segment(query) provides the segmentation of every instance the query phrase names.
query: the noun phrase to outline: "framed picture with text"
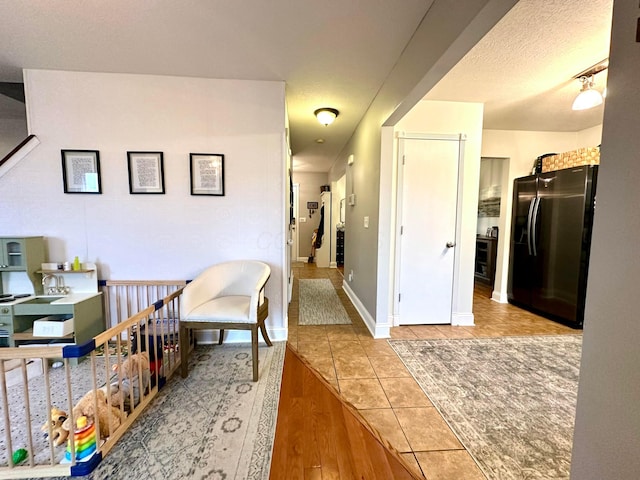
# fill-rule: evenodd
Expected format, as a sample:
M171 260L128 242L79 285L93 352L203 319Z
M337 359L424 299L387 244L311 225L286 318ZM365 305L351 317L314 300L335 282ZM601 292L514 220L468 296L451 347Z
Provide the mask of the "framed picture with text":
M101 188L99 150L61 150L64 193L77 193L102 194Z
M224 154L210 154L190 153L190 173L191 195L199 195L224 196Z
M165 194L163 166L163 152L149 152L127 151L129 179L129 186L130 194Z

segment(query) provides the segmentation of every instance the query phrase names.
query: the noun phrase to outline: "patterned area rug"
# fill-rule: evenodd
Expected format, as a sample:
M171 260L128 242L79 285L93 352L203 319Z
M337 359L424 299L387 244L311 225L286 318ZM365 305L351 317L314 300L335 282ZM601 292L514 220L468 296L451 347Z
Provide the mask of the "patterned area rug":
M582 339L581 335L468 339L426 340L388 340L390 344L484 472L488 479L568 479L569 475Z
M259 350L260 381L252 382L251 346L247 344L232 344L220 346L201 345L191 355L188 378L183 380L177 372L103 460L87 479L115 479L145 478L226 480L239 479L268 480L276 424L279 395L286 342L274 342L274 347L261 346ZM73 369L78 371L91 362L85 361ZM62 445L59 453L65 454Z
M299 282L299 325L327 325L348 324L352 323L338 296L334 287L329 279L301 279Z

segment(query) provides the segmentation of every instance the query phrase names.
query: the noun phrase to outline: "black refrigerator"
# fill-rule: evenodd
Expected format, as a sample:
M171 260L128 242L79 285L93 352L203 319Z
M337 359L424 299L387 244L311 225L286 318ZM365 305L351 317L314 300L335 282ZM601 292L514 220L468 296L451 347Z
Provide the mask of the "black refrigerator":
M583 326L586 289L596 189L597 166L581 166L514 179L512 228L511 233L508 290L508 302L578 328Z

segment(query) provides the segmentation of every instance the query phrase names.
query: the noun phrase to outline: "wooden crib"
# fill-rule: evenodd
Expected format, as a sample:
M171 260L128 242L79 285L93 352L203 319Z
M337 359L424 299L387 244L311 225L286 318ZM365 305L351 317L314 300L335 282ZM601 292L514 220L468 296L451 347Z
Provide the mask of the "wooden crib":
M178 351L179 303L185 281L167 282L140 281L130 282L101 282L108 330L82 345L58 345L0 348L0 479L60 476L81 476L90 473L108 453L180 365L180 356ZM70 425L75 426L78 420L73 413L74 406L89 392L93 392L92 401L94 411L101 406L108 424L114 421L112 431L100 432L100 421L93 422L89 435L70 427L68 440L56 446L60 416L56 414L54 426L50 419L53 406L66 413ZM130 390L127 404L114 406L112 395L123 386L123 380L115 372L131 354L147 351L151 367L146 375L138 365L138 379L150 379L149 385L142 385L137 396ZM98 398L104 398L100 405Z

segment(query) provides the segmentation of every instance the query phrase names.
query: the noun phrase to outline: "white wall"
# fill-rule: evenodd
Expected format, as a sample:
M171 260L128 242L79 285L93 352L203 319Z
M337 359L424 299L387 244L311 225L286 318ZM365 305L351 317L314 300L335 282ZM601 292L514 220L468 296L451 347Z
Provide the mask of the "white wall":
M640 9L637 2L614 0L608 90L605 109L595 215L586 302L582 356L572 459L571 478L577 480L630 480L640 478L640 412L640 323L638 319L638 285L640 281L640 257L638 253L638 239L640 235L640 216L637 209L640 204L640 137L637 126L640 121L640 89L637 82L640 71L640 49L635 41Z
M535 159L545 153L561 153L583 147L597 146L600 142L599 138L602 127L598 126L579 132L552 132L530 131L484 130L482 134L482 156L507 158L508 169L502 191L504 200L501 204L501 219L499 223L499 234L496 268L496 277L492 299L503 303L507 301L507 292L509 253L509 245L511 222L513 183L513 179L531 174Z
M285 188L285 123L284 84L279 82L244 81L132 75L28 70L24 73L30 131L42 142L32 153L0 179L0 235L43 235L47 238L50 261L69 260L78 255L82 261L93 261L98 264L99 278L124 280L139 279L190 279L210 264L232 259L250 258L266 261L273 270L266 292L271 300L271 311L267 324L278 337L286 334L284 283ZM95 149L100 151L103 195L63 194L60 149ZM166 195L130 195L128 187L127 150L164 151ZM220 153L225 155L225 197L190 196L189 157L190 153Z

